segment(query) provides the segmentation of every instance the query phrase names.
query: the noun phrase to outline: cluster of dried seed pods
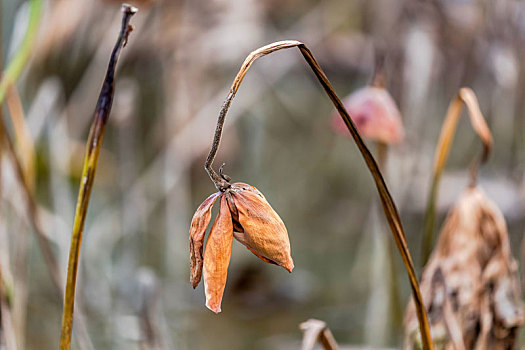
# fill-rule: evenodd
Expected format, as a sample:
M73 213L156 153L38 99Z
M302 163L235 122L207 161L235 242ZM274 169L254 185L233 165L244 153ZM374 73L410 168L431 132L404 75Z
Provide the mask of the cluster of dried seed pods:
M211 195L197 209L192 220L190 230L190 265L191 271L190 280L194 288L199 284L203 271L206 297L206 306L211 310L217 313L221 311L221 303L227 277L227 271L231 254L233 238L245 245L251 252L264 261L281 266L291 272L294 266L290 251L290 244L286 228L279 215L275 212L261 192L254 187L244 183L235 183L228 188ZM203 257L203 249L205 233L211 219L211 211L216 199L220 199L219 213L212 227L207 240Z

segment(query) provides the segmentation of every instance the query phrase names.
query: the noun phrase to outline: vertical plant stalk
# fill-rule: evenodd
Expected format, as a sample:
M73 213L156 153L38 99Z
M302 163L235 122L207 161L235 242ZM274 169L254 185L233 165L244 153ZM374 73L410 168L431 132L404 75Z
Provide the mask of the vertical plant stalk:
M2 143L13 160L15 172L21 183L26 198L30 220L38 238L46 263L48 266L55 284L61 289L61 283L57 283L59 279L58 267L46 237L37 221L36 216L32 214L36 212L36 205L32 196L32 184L28 182L24 168L16 155L14 146L8 134L3 122L3 118L0 118L0 136L2 139ZM14 57L8 64L0 79L0 108L8 91L22 72L30 56L38 30L43 6L43 0L31 0L28 26L20 46Z
M6 347L6 350L13 350L17 349L16 339L15 332L13 326L11 313L10 308L8 304L6 294L4 288L4 283L1 263L0 266L0 345L2 341L2 334L4 339Z
M460 88L458 93L450 103L441 130L437 146L435 151L432 182L428 197L424 222L424 228L421 251L421 267L425 266L431 254L434 240L435 210L438 194L439 185L443 171L449 156L457 125L463 109L464 104L467 108L469 118L473 129L480 139L483 145L483 150L481 156L472 163L470 170L470 184L475 185L479 166L487 161L492 145L492 137L489 129L481 112L478 101L474 92L469 88Z
M0 260L0 344L2 341L2 334L4 339L4 343L6 347L6 350L12 350L17 349L16 338L16 333L13 324L11 309L11 305L9 305L8 298L6 291L4 277L2 268L1 259ZM0 146L0 175L2 174L2 149ZM0 196L2 193L3 187L3 183L0 176ZM3 114L0 108L0 119L3 119ZM0 133L0 141L2 137ZM1 56L1 49L0 51L0 58ZM0 43L1 46L1 40Z
M401 297L400 294L400 288L397 277L397 272L395 256L395 247L392 241L388 239L386 248L387 258L386 260L389 265L389 273L390 277L388 282L388 286L390 307L390 320L392 323L392 329L396 332L401 331L402 327L403 314ZM386 168L388 152L388 144L380 141L376 142L377 150L377 162L380 170L384 176L386 173ZM384 79L384 73L378 69L376 64L376 73L374 79L374 83L379 79Z
M27 209L28 218L36 237L47 268L50 274L52 282L62 299L63 294L62 285L63 287L62 278L57 261L50 242L43 228L40 217L37 205L29 185L26 181L22 165L16 154L14 144L6 130L1 117L0 120L0 139L1 151L6 153L7 156L11 158L11 162L14 170L15 176L20 184ZM76 330L78 343L80 349L85 350L94 348L89 337L82 312L76 314L78 325Z
M2 151L6 152L7 156L11 157L12 162L16 178L19 180L26 202L28 217L36 236L46 264L50 273L53 283L60 290L62 284L57 261L52 250L50 243L42 227L38 213L36 201L35 203L29 184L26 181L22 164L21 163L16 155L14 144L6 130L2 119L0 119L0 136L2 140Z
M17 343L20 348L25 348L27 315L28 291L28 259L29 237L24 231L24 234L13 235L15 247L14 256L15 281L14 288L17 292L17 296L14 300L13 309L13 318L17 334ZM34 194L34 149L32 139L26 124L22 105L15 84L9 89L5 99L15 134L17 157L22 165L24 180L28 185L29 190ZM18 217L18 222L22 223L22 219Z
M19 48L15 56L9 63L0 80L0 105L5 97L9 88L14 84L19 76L22 72L30 56L34 41L35 41L39 26L43 5L43 0L30 0L30 9L28 25L26 32Z
M429 350L433 348L427 316L411 256L409 252L405 235L398 212L392 197L389 192L379 168L375 160L360 135L350 117L325 74L315 59L311 51L302 42L291 40L272 43L250 53L244 61L232 84L228 95L220 111L214 138L210 151L205 163L205 169L217 188L222 191L226 190L230 185L226 179L218 174L212 167L220 142L224 123L227 112L243 79L250 67L256 59L279 50L297 47L321 84L323 88L336 108L352 136L375 182L386 217L407 271L416 307L424 349Z
M86 145L85 157L75 215L72 234L68 263L66 287L64 299L60 345L60 350L66 350L70 348L74 309L76 283L83 229L94 179L105 128L108 120L113 101L115 68L122 48L126 45L128 37L133 28L129 23L131 18L138 10L130 5L122 5L122 25L118 38L111 55L106 75L97 103L92 124Z
M41 222L36 201L33 196L34 178L30 176L32 166L31 161L24 163L15 150L15 146L6 128L0 112L0 144L2 148L11 159L15 175L21 186L27 209L28 218L35 234L46 265L51 276L51 280L62 298L63 294L63 286L62 277L52 247ZM6 95L9 100L9 89L13 98L14 84L22 72L30 57L38 30L43 7L43 0L30 0L30 10L28 26L21 44L13 58L8 64L0 79L0 107ZM93 347L87 331L82 313L78 312L76 316L78 326L76 331L79 348L83 350L92 349ZM27 129L22 109L18 108L20 115L14 115L21 118L17 120L13 119L13 112L11 116L17 139L17 144L28 141L24 138L28 136ZM31 143L26 147L22 147L25 151L20 152L34 159L34 150ZM17 94L9 104L12 113L12 106L20 107Z
M9 63L6 69L0 77L0 109L8 89L13 86L15 81L21 73L30 55L38 29L42 10L42 0L32 0L30 4L30 10L28 24L24 37L19 48L14 57ZM3 278L0 270L0 317L1 321L0 328L3 332L6 343L7 349L17 349L16 333L13 324L13 318L4 291ZM1 123L0 128L0 144L3 150L2 142L4 138L5 129ZM22 305L22 314L25 314L25 298L21 298L22 302L19 306ZM21 255L19 261L23 261L26 254L25 248L22 249ZM24 325L25 323L25 316L19 314L18 320ZM2 66L2 60L1 39L0 42L0 69ZM23 329L21 329L20 341L23 342ZM0 110L0 123L3 121L3 116ZM16 105L16 98L14 98L15 107L20 107L20 104ZM0 38L2 32L0 28ZM23 343L18 345L23 347ZM24 174L28 175L28 171ZM17 309L15 307L15 315Z
M32 195L32 185L28 180L23 166L17 156L15 150L13 143L7 132L2 118L0 118L0 136L3 148L7 151L8 156L12 158L15 174L19 179L25 196L28 209L28 216L35 232L47 266L51 274L54 283L60 290L62 285L60 279L58 265L52 251L46 236L39 221L37 213L37 207ZM14 84L24 68L30 56L39 26L43 4L43 0L31 0L28 26L20 47L13 58L8 64L0 79L0 107L9 89Z
M3 335L6 350L17 349L15 332L13 328L10 306L8 305L7 298L5 291L5 285L2 268L1 259L0 260L0 334ZM0 15L0 69L3 65L3 58L2 41L2 29L3 21ZM0 196L1 198L3 182L1 178L2 170L2 147L0 147ZM3 113L0 102L0 120L3 120ZM2 3L0 0L0 13L2 13ZM0 133L0 146L2 137ZM1 336L0 338L0 344L2 341Z
M32 192L34 191L35 181L35 152L34 143L25 117L21 100L17 88L13 85L9 90L6 96L6 103L10 112L9 114L14 130L18 157L22 163L24 172L25 179Z

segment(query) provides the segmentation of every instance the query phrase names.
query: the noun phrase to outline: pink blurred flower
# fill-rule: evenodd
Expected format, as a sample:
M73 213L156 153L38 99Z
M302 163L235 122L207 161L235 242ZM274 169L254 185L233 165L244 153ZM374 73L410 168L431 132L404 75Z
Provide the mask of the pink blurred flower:
M372 140L389 144L398 144L402 142L404 138L404 131L400 113L395 102L387 90L383 88L368 86L355 91L342 101L344 105L362 136ZM332 116L332 127L334 131L346 136L351 136L343 121L337 112L334 112Z

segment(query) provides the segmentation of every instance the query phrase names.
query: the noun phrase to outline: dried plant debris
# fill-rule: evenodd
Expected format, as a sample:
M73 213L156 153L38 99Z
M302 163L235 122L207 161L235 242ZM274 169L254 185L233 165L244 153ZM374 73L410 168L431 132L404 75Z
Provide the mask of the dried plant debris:
M191 271L190 280L194 288L199 284L204 269L204 277L206 300L206 306L211 310L217 313L221 311L221 303L226 282L233 240L234 237L263 261L281 266L291 272L294 266L290 250L290 244L286 228L279 215L275 212L261 192L254 187L244 183L234 183L229 188L210 195L197 209L192 220L190 230L190 265ZM211 211L214 203L220 197L220 204L219 213L210 231L203 256L204 235L211 219Z
M437 349L515 349L519 329L524 321L523 308L520 298L521 294L517 271L517 264L512 255L505 221L501 212L479 187L473 185L465 191L448 215L438 240L437 245L424 270L421 285L421 289L431 325L433 339ZM421 349L417 319L413 302L410 302L405 317L406 349Z
M299 328L304 332L301 348L301 350L313 350L318 342L320 343L325 350L338 350L339 348L337 343L330 330L327 326L325 322L320 320L314 319L310 319L305 322L301 323Z
M475 183L479 166L486 162L492 148L493 141L491 132L486 123L479 106L478 100L473 90L464 86L452 100L449 105L445 119L442 125L438 143L436 147L434 159L434 167L432 177L432 183L430 189L425 216L424 229L421 252L422 253L421 266L425 265L430 255L434 238L435 205L437 200L440 181L451 150L457 126L462 114L463 105L467 107L468 115L473 129L480 139L483 145L483 150L480 158L475 160L470 167L471 184Z

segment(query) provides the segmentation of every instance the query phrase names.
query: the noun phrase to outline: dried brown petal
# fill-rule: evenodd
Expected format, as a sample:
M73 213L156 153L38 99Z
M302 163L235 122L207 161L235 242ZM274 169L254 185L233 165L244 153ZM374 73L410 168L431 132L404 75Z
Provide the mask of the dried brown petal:
M190 244L190 281L194 289L197 286L201 279L203 263L203 246L205 233L211 218L211 210L217 198L222 192L218 192L211 195L199 206L194 215L191 224L189 236Z
M291 272L294 266L290 251L290 244L287 231L283 222L279 216L273 209L262 194L255 187L241 183L237 183L232 185L230 191L232 198L238 213L238 220L243 229L243 232L235 232L235 238L256 255L265 261L274 263L283 267L287 270Z
M207 241L204 256L204 279L206 299L206 306L211 310L217 313L221 312L221 303L227 278L227 271L231 255L233 239L233 229L231 213L226 200L224 196L221 197L219 214L212 227Z

